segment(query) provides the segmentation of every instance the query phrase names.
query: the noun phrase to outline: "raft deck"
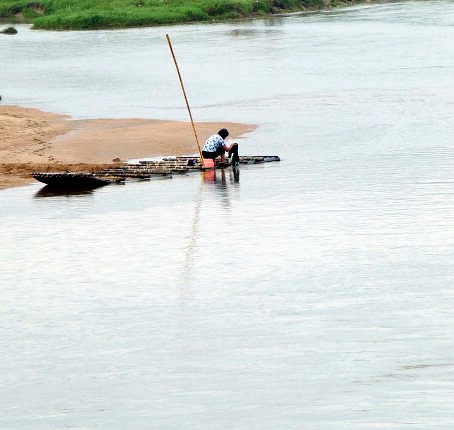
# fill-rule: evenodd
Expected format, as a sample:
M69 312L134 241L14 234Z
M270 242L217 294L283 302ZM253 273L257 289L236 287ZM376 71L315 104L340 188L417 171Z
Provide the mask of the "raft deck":
M168 177L174 174L180 174L195 171L207 170L201 165L199 157L181 156L176 157L167 157L160 160L142 160L134 164L127 164L116 167L109 168L94 172L63 172L47 173L36 172L32 174L35 179L52 187L65 188L94 188L117 182L123 182L127 180L148 180L154 177ZM240 156L240 165L257 164L280 161L279 156Z

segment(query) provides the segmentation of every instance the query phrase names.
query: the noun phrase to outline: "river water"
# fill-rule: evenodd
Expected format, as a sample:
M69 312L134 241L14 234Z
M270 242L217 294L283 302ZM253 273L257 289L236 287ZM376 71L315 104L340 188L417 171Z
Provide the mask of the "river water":
M99 429L371 430L376 429L453 429L452 399L454 387L453 297L454 217L453 168L454 160L454 7L451 1L421 1L365 6L314 14L299 14L241 22L93 32L40 32L21 25L17 36L0 38L1 90L4 102L64 113L76 118L135 117L187 120L187 115L164 35L171 35L196 121L238 121L260 125L240 143L241 154L281 155L282 162L241 168L239 180L228 170L213 177L197 174L107 187L83 194L50 195L37 184L0 192L0 328L0 428L8 430Z

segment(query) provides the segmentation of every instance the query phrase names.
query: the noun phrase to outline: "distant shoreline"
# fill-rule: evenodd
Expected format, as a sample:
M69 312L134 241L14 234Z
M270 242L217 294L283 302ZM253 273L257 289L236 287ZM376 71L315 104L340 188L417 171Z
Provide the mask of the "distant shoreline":
M20 0L13 0L4 5L0 4L0 22L7 24L22 23L31 23L35 29L56 30L88 30L133 28L201 22L217 22L251 18L268 17L291 12L318 11L347 7L362 4L370 4L391 3L398 0L247 0L225 0L221 3L214 0L189 0L183 4L178 0L167 0L165 4L143 0L132 2L128 0L119 0L113 3L108 0L82 1L75 3L69 9L63 0L41 0L31 3L25 3Z
M108 165L117 164L131 159L164 156L197 154L198 148L189 122L131 118L117 119L73 120L66 116L46 112L36 109L14 106L0 105L0 127L2 131L2 138L0 142L0 190L10 187L24 185L34 181L30 173L37 171L87 171L98 170ZM195 124L201 145L207 137L225 126L230 132L229 138L236 139L255 129L256 125L225 122L201 122Z

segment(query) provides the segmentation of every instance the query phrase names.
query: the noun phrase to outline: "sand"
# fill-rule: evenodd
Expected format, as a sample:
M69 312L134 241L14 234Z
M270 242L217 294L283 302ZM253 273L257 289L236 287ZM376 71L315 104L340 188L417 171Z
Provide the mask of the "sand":
M116 119L73 120L67 116L45 112L35 109L2 105L0 111L0 189L27 184L36 181L30 176L33 171L93 171L112 164L116 164L133 159L175 155L190 155L199 153L190 122L170 121L132 118ZM224 127L230 131L229 140L240 140L241 136L256 129L256 125L227 122L202 122L195 125L201 147L207 137ZM246 144L247 140L241 143Z

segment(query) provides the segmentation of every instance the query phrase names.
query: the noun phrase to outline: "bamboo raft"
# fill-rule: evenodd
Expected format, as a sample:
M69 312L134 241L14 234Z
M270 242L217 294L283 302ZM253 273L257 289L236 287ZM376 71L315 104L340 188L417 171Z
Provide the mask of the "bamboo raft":
M160 160L140 161L134 164L126 164L121 166L109 168L94 172L62 172L48 173L36 172L32 174L33 178L54 188L69 189L73 189L94 188L113 183L122 183L128 180L149 180L153 178L161 178L170 177L174 174L183 174L192 171L196 171L207 170L201 165L199 157L180 156L176 157L167 157ZM246 165L280 161L279 156L240 156L240 164Z

